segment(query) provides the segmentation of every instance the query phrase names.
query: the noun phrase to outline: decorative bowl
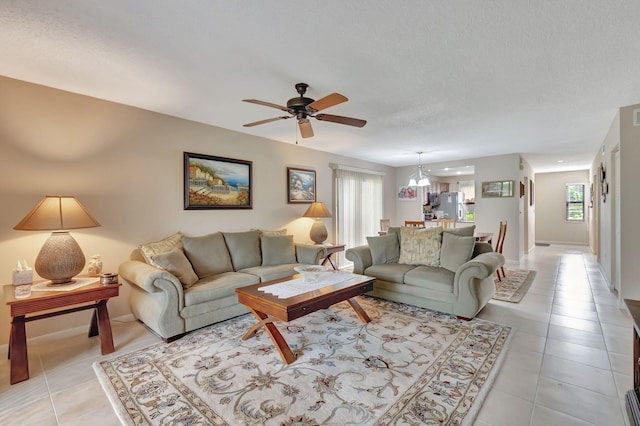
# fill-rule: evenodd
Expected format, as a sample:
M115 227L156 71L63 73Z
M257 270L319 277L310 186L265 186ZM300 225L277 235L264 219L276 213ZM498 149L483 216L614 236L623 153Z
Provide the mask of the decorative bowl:
M328 271L324 266L318 265L306 265L302 266L298 266L294 267L295 271L303 275L303 282L307 283L311 283L316 282L319 278L321 274Z

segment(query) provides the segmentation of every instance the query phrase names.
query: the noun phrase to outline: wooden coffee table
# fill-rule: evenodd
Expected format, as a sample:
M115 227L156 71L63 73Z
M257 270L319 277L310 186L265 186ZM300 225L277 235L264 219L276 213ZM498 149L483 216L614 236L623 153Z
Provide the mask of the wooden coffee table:
M245 340L252 336L263 325L285 363L290 364L297 358L273 322L279 320L287 322L304 316L343 301L347 301L362 321L366 323L371 321L367 314L354 298L373 289L375 278L353 274L347 274L351 276L344 281L284 299L257 289L270 285L301 278L301 274L286 278L252 285L236 289L239 302L248 307L251 312L255 315L259 322L249 329L242 339Z

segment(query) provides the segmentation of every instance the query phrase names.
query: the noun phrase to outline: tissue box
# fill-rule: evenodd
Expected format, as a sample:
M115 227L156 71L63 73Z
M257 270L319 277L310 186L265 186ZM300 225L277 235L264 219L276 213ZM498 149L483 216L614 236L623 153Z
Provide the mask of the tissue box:
M33 270L30 268L18 271L19 270L13 270L13 284L16 285L31 284L33 280Z

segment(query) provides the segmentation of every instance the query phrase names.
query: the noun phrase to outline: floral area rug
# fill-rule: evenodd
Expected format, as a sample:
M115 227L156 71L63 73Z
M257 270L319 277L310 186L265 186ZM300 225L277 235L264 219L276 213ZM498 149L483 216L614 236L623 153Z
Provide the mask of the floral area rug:
M201 425L381 425L402 424L459 425L472 423L507 351L512 328L478 319L467 321L425 309L363 296L358 301L372 319L372 323L363 324L346 301L288 323L275 323L299 359L286 366L263 328L245 342L240 338L257 320L249 314L201 329L171 343L163 343L94 364L94 369L123 425L153 425L178 424Z
M520 302L533 282L536 272L531 270L511 269L505 269L506 278L502 278L502 280L495 279L496 291L493 297L493 299L515 303Z

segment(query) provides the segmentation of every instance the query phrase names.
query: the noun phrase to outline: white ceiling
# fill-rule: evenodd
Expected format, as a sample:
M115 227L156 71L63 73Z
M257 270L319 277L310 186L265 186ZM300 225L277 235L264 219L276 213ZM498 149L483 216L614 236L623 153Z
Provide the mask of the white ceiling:
M640 102L640 15L637 1L551 0L442 1L412 0L235 1L111 0L0 0L0 75L15 78L290 143L298 141L304 146L393 166L415 165L418 151L424 151L423 164L518 152L539 172L588 168L611 124L618 108ZM240 101L248 97L283 105L295 94L294 83L309 83L308 97L316 99L337 91L351 100L322 112L369 120L364 129L312 120L315 138L297 138L295 120L284 120L246 129L242 124L284 114L277 110Z

